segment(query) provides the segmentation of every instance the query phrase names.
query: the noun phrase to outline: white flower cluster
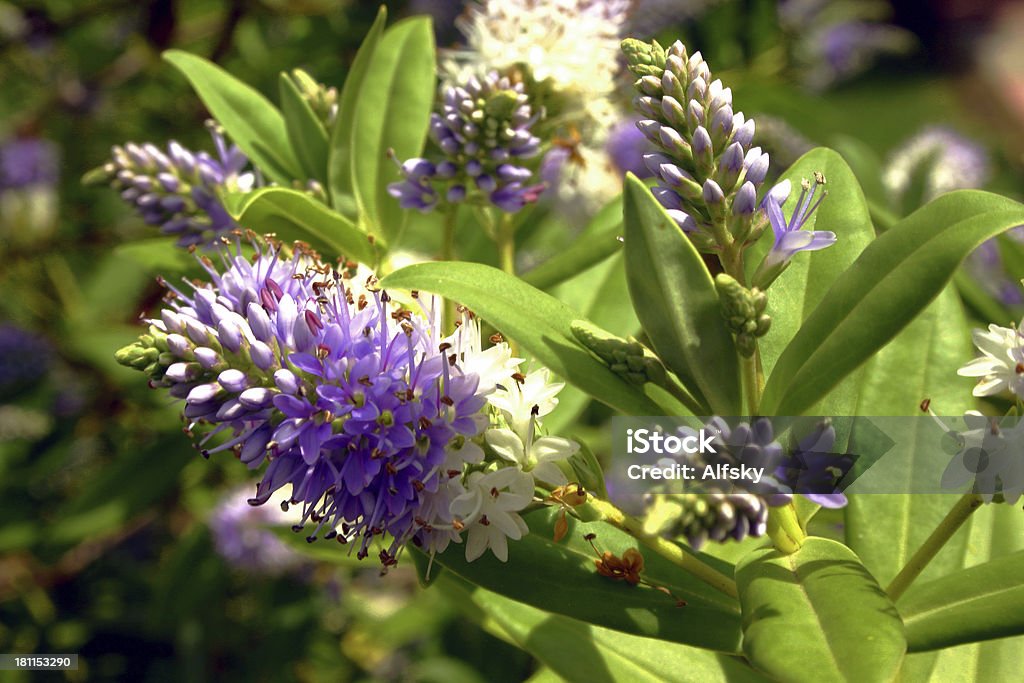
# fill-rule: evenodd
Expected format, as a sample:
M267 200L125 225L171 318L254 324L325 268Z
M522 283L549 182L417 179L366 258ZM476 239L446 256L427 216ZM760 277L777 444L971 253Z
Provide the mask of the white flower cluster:
M959 369L958 374L962 376L980 378L973 391L973 395L981 397L994 395L1009 391L1019 399L1024 398L1024 333L1018 325L1008 328L992 324L986 330L976 329L973 334L973 342L982 354Z
M551 412L558 404L557 395L565 384L553 382L546 367L522 375L518 374L523 359L513 357L511 347L504 341L483 349L479 325L471 317L463 317L463 323L449 339L463 373L478 375L480 384L475 395L486 396L487 406L480 414L491 422L480 443L465 441L452 447L449 457L452 467L458 470L469 464L462 476L449 477L446 488L435 495L437 518L449 522L443 528L435 523L429 552L443 552L452 541L461 542L461 534L466 533L466 559L473 562L489 548L500 561L508 561L508 539L519 540L530 531L519 513L534 501L534 489L538 487L549 489L569 482L557 464L578 452L579 444L564 438L539 435L540 419Z
M521 68L544 89L554 93L563 109L556 113L557 122L581 136L573 157L563 164L555 196L569 214L581 210L590 214L621 189L621 175L614 171L603 148L611 127L622 118L613 101L619 64L619 43L627 22L629 0L487 0L467 6L467 13L455 22L466 39L466 51L455 51L442 67L452 81L462 81L467 74L494 68L506 73Z

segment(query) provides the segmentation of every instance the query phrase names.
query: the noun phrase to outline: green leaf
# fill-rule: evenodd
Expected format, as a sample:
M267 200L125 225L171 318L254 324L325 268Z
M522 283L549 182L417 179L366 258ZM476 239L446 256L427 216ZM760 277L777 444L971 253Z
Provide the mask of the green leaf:
M275 233L280 240L301 240L324 252L324 256L330 260L341 255L368 264L373 264L376 260L374 244L381 249L387 248L379 239L374 243L370 241L373 236L369 236L358 229L347 219L306 194L299 191L275 187L271 187L240 195L229 195L224 203L234 219L242 225L259 233Z
M768 681L737 657L654 639L629 635L584 623L568 617L547 612L473 585L448 574L439 586L455 604L473 603L482 612L485 629L490 625L566 680L594 683L611 683L615 681L702 683L729 679L732 683Z
M822 172L827 180L828 196L809 220L804 230L832 230L837 236L837 243L824 250L797 255L786 269L770 287L768 311L772 321L769 333L758 342L765 373L769 374L785 348L840 274L851 265L875 237L863 194L851 170L837 153L827 148L817 148L802 156L779 179L790 180L794 188L799 188L802 180L812 178L815 172ZM752 249L747 258L747 266L751 276L772 242L770 234L764 236ZM791 196L784 209L788 212L795 210L796 196Z
M970 390L971 380L956 376L956 370L971 354L969 329L954 288L948 285L937 299L862 368L857 402L851 415L920 415L919 402L928 397L939 414L958 415L974 406ZM881 584L888 584L954 504L958 496L935 494L854 494L844 511L847 542ZM874 477L884 478L887 491L905 481L909 492L914 470L920 471L922 458L928 458L928 454L919 452L915 432L901 434L900 442L907 445L903 456L884 458L864 475L860 485L870 485ZM928 566L919 581L942 576L963 566L967 540L966 532L954 536ZM905 666L906 680L925 680L935 661L935 654L921 654L908 658ZM849 452L862 452L861 444L868 435L856 423L850 437ZM910 429L925 428L919 420L907 421Z
M943 648L958 644L1024 634L1024 551L947 575L934 581L913 585L897 604L906 626L910 650L927 650Z
M385 26L387 17L386 6L381 5L374 22L360 46L346 77L339 99L338 113L331 132L330 148L328 159L328 183L333 207L340 211L354 200L352 153L354 142L356 108L368 69Z
M842 273L781 355L765 387L761 408L764 414L797 415L814 405L819 399L902 330L945 286L964 257L983 241L1024 222L1024 206L1003 197L979 191L961 191L945 194L891 228L868 246L852 266Z
M625 257L630 294L639 319L658 356L682 381L695 397L717 414L738 415L742 413L738 358L731 335L723 317L714 283L700 255L644 184L634 176L628 175L624 193Z
M210 113L239 147L266 176L275 181L289 185L293 179L304 180L299 164L292 153L284 119L272 103L256 90L235 78L218 66L203 58L180 50L170 50L163 53L163 58L177 68L187 78Z
M281 72L279 80L280 97L288 138L306 176L326 185L327 179L328 136L326 131L307 101L302 96L299 90L288 74Z
M934 683L945 683L949 681L990 681L1013 680L1019 676L1020 663L1024 658L1024 636L967 644L935 651L914 654L908 657L905 669L905 680L928 680ZM1024 551L1024 516L1014 505L985 505L973 514L968 522L967 551L963 561L963 566L971 566L1013 553Z
M363 221L392 239L399 234L406 213L387 192L387 184L401 179L398 169L388 155L390 149L400 161L418 156L422 151L434 102L436 61L433 30L429 17L413 17L399 22L385 32L374 52L365 75L356 106L353 122L353 145L350 159L356 200Z
M465 562L462 546L453 546L433 559L452 573L471 583L541 609L619 631L730 653L738 651L740 639L740 617L738 604L652 552L639 548L645 559L644 579L652 583L667 588L676 596L687 601L687 606L677 607L673 598L650 587L630 585L603 577L596 572L594 551L582 536L594 532L597 546L621 556L628 548L637 546L636 539L602 522L582 523L568 517L569 529L564 539L556 544L553 540L554 521L559 511L549 508L524 515L532 533L510 545L508 563L502 563L489 553L473 562Z
M581 320L582 316L556 299L497 269L482 264L463 262L419 263L396 271L382 280L381 286L388 288L426 291L454 300L468 307L485 319L507 337L519 343L552 371L608 405L626 414L643 415L663 414L660 408L638 388L619 377L577 342L570 327L573 320Z
M736 576L743 612L743 650L753 665L773 677L787 681L851 681L859 683L893 680L899 670L906 647L904 629L894 606L853 552L843 544L811 536L795 554L784 555L773 549L756 550L737 564Z

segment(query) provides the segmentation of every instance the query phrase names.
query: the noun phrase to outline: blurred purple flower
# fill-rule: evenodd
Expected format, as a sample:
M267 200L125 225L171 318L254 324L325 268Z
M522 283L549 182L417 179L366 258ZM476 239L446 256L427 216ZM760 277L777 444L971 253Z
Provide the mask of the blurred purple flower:
M0 191L36 186L52 186L57 183L59 175L59 152L55 144L47 140L36 138L18 138L0 145Z
M630 172L640 178L652 177L653 173L644 162L644 156L655 150L644 134L636 126L637 119L626 119L617 123L611 128L605 148L612 161L621 174Z

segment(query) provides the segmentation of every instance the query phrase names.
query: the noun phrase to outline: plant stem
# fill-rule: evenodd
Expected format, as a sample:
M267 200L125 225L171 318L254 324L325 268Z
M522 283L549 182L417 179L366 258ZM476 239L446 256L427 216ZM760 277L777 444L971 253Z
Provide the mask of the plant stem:
M441 260L446 261L453 261L455 257L454 250L455 235L457 220L457 207L453 206L447 210L444 219L444 229L441 248ZM453 331L457 318L455 302L446 297L444 301L444 315L442 329L448 331Z
M502 271L508 274L515 275L515 242L514 237L515 227L508 214L502 214L498 227L496 238L500 266Z
M984 503L981 497L974 493L968 493L961 497L945 517L889 585L886 590L891 600L896 602L961 526L965 523L972 513Z
M624 531L664 558L693 575L724 594L734 598L738 597L737 587L733 580L686 552L679 546L658 536L649 534L644 531L639 520L624 513L611 503L590 496L586 506L596 513L598 518Z

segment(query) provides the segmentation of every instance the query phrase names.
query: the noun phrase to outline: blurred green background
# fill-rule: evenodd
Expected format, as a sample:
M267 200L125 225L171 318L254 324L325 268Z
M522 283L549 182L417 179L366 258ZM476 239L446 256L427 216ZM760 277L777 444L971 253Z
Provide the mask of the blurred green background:
M182 77L159 58L172 45L209 57L272 97L279 71L300 66L329 85L338 85L377 9L377 2L316 0L30 0L0 3L0 141L8 164L21 163L10 145L29 141L56 157L57 176L43 172L29 183L0 183L0 653L80 653L82 666L71 673L9 675L12 680L173 681L516 681L549 676L533 658L484 630L468 607L449 602L437 590L420 590L409 565L380 578L375 563L356 564L337 545L309 546L269 511L251 512L244 503L248 474L227 456L205 460L190 449L175 407L113 360L113 352L139 334L138 318L159 300L158 272L189 272L191 258L182 252L146 248L155 236L112 191L82 186L81 175L106 161L113 143L178 140L192 149L207 149L206 114ZM1024 15L1009 3L927 3L794 2L637 0L631 20L633 33L683 39L701 51L733 90L739 108L758 117L761 143L772 151L776 173L813 143L834 146L848 158L881 220L913 209L922 198L895 193L884 183L884 168L896 148L929 124L949 126L985 150L985 187L1020 197L1024 110ZM452 45L459 36L452 23L460 2L387 2L392 18L418 11L436 12L439 46ZM978 319L1005 321L1018 304L980 288L971 301ZM858 22L887 27L880 54L860 54L878 31L838 37L827 29ZM585 413L580 433L601 437L602 410ZM542 251L572 238L564 232L532 246ZM1020 257L1020 248L1002 246L1007 267Z

